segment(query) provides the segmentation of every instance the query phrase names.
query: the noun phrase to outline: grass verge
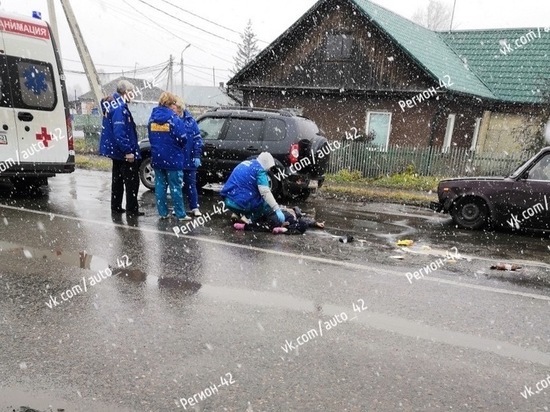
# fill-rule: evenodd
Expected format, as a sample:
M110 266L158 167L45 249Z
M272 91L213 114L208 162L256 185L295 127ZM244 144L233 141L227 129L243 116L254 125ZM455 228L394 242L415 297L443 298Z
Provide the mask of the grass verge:
M396 203L428 207L431 201L437 201L437 195L434 193L406 189L368 186L363 183L359 184L355 183L339 183L327 181L319 191L320 195L327 198L334 198L349 201L365 202L366 201Z
M112 167L112 163L110 159L102 156L85 154L76 154L75 159L76 167L81 169L94 170L107 171L111 171Z
M321 195L355 201L373 201L397 203L424 206L429 206L430 202L437 200L437 186L441 178L428 176L420 176L411 169L409 169L403 173L377 178L363 178L361 172L357 171L350 171L345 169L335 174L327 175L324 185L320 191Z

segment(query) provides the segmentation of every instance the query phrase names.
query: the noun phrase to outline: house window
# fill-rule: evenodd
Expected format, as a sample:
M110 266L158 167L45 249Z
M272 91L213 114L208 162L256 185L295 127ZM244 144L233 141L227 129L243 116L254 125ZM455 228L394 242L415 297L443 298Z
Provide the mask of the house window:
M386 151L388 146L391 127L391 113L387 112L367 112L366 121L366 132L368 141L370 145L379 147L380 149Z
M330 61L333 60L347 60L351 58L351 55L353 43L353 39L350 35L342 34L327 34L326 53L326 59Z
M455 121L456 114L450 114L447 120L447 123L445 135L442 149L442 153L446 153L450 150Z
M470 146L470 151L475 151L476 149L479 134L481 122L482 119L481 118L477 118L475 124L471 147Z

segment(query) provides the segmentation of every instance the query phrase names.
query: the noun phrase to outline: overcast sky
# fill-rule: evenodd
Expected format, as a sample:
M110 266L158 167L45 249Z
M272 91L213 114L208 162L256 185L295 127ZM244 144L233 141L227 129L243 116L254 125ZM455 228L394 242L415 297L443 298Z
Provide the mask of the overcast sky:
M98 70L133 75L137 66L137 77L149 78L154 74L158 74L163 63L167 63L171 54L175 56L174 77L178 84L180 77L180 58L182 51L187 45L192 44L184 53L185 84L212 85L227 81L231 76L230 71L240 38L238 33L242 32L248 20L252 21L253 29L260 41L259 46L263 48L283 32L317 1L315 0L209 0L193 1L169 0L71 0L72 5L91 54ZM456 0L455 22L453 27L463 29L544 27L550 25L550 1L546 0ZM89 90L85 76L70 72L83 70L59 0L55 1L60 34L63 64L66 71L71 100L75 89L79 92ZM41 11L44 20L48 20L47 0L0 0L0 10L31 16L33 10ZM410 19L418 8L425 8L429 0L375 0L374 2ZM160 67L146 73L139 70L152 66ZM447 5L452 6L454 0L443 0ZM199 17L210 20L216 24L205 21ZM161 87L166 87L163 79Z

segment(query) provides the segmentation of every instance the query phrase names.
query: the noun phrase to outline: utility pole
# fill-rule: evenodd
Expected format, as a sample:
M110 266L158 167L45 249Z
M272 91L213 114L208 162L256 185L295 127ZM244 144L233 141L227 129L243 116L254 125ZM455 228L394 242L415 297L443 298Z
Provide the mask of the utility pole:
M53 33L60 57L61 59L61 48L59 36L56 16L55 9L54 0L47 0L49 19L49 23Z
M167 76L167 91L173 93L173 58L172 54L170 54L168 71Z
M454 17L456 5L456 0L454 0L454 2L452 12L450 23L449 32L449 34L452 30L452 28Z
M213 86L216 86L215 71L215 67L213 67Z
M181 98L184 99L184 66L183 53L192 45L190 44L189 44L182 50L180 58L181 56Z
M98 107L100 106L100 102L104 94L102 91L98 75L91 57L77 22L71 5L70 4L70 0L60 0L63 8L70 28L82 63L84 67L91 90L95 97Z

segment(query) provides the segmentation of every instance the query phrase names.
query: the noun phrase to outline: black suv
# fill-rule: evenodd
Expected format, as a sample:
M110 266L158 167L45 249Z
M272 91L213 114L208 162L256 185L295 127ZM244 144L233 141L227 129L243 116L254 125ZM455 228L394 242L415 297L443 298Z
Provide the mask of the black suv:
M273 155L276 165L270 172L272 192L279 197L306 199L313 191L322 186L329 159L328 141L317 126L312 120L299 116L288 110L279 110L239 107L225 107L208 111L197 119L204 144L202 165L198 170L199 188L209 183L218 183L226 181L233 169L242 161L256 157L260 152L267 151ZM148 139L140 141L140 147L143 159L140 170L141 181L149 189L154 190L154 174L150 162L150 145Z

